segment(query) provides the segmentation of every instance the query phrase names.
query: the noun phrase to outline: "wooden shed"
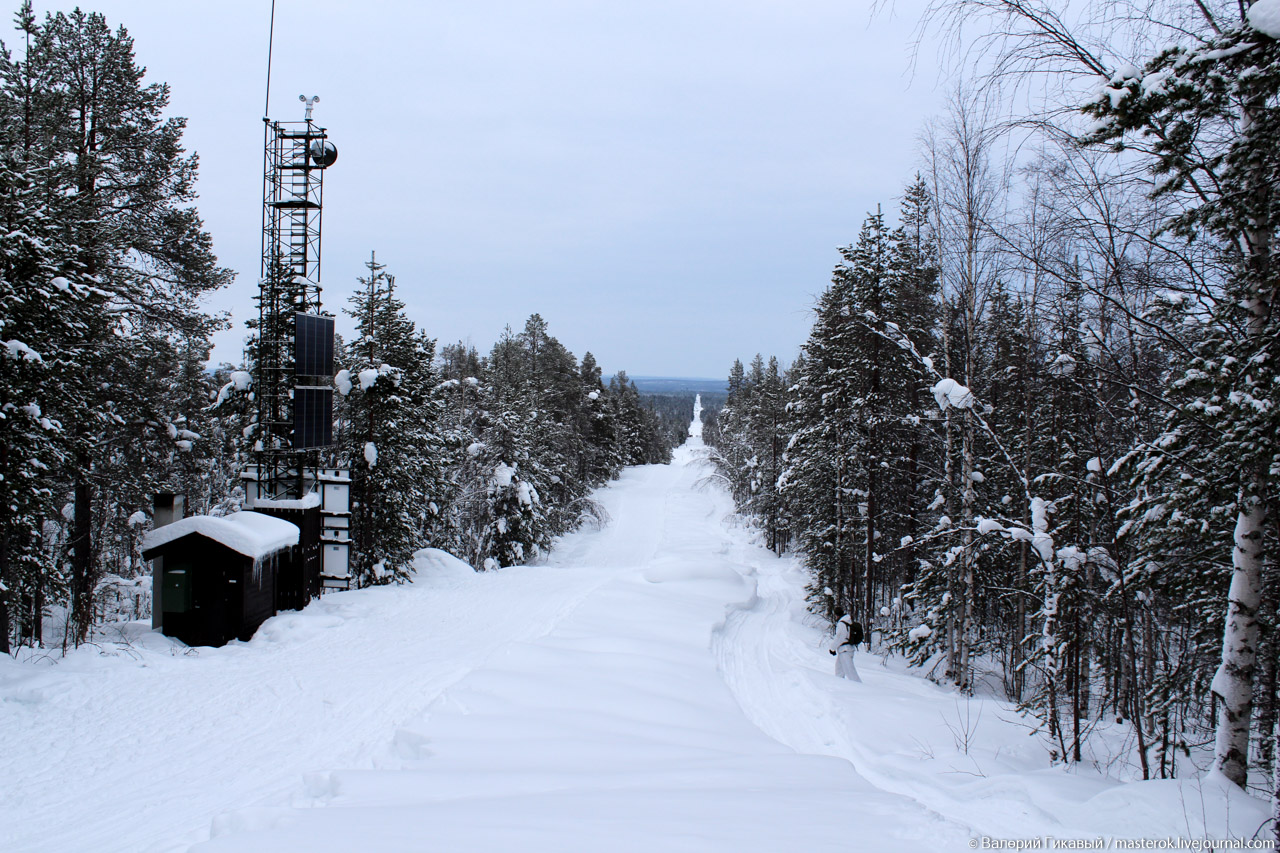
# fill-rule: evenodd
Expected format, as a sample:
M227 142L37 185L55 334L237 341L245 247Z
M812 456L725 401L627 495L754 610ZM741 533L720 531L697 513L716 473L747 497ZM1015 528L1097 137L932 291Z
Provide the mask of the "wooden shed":
M194 516L152 530L143 541L142 554L145 559L164 558L156 564L161 573L161 598L152 605L162 612L161 626L164 633L191 645L220 646L233 639L248 640L262 623L277 612L277 577L282 571L287 576L301 573L292 565L299 560L300 528L291 522L256 512L242 511L224 517Z

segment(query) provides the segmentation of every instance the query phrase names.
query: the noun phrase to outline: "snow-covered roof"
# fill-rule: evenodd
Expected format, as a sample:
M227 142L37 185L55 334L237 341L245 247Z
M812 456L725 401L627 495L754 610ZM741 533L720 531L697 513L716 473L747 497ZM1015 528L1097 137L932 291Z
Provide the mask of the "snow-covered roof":
M190 534L198 533L256 561L285 548L298 544L300 532L298 527L288 521L251 511L240 511L224 517L200 515L182 519L151 531L143 538L142 549L144 554Z

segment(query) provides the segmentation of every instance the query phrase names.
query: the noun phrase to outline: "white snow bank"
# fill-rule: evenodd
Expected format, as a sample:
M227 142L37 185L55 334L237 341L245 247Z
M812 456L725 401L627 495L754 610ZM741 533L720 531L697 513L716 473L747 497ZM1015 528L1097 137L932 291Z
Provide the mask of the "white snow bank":
M1250 7L1246 14L1249 24L1255 29L1274 39L1280 39L1280 0L1258 0Z
M661 584L695 582L708 582L715 585L730 598L754 592L749 583L735 569L714 561L705 561L691 562L668 560L658 560L651 563L643 570L642 577L651 584Z
M298 544L300 529L290 522L252 511L240 511L224 517L202 515L185 518L151 531L144 537L142 548L144 552L157 548L190 534L199 533L241 554L258 560L284 548Z
M414 583L440 579L468 578L476 573L474 568L452 554L436 548L425 548L414 553Z

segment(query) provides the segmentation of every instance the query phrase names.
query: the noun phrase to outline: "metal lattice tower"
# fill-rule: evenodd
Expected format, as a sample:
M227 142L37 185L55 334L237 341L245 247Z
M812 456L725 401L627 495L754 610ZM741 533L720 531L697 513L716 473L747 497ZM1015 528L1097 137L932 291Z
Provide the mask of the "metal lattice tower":
M262 495L276 499L300 498L304 494L306 470L318 465L318 448L332 442L301 439L298 406L301 400L332 399L325 387L332 377L300 374L297 351L297 315L319 315L323 173L336 158L336 149L328 142L326 130L312 122L311 113L315 99L303 99L307 105L304 122L282 122L265 119L261 284L258 300L255 385L257 425L254 454Z

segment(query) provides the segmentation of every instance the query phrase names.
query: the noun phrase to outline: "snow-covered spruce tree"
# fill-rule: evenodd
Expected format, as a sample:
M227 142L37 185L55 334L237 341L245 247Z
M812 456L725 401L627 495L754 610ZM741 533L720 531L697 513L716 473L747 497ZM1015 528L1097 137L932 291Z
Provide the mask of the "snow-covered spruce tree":
M621 373L605 388L599 366L589 352L579 365L576 358L550 333L546 320L534 313L519 334L508 327L486 358L460 343L442 349L444 379L437 392L444 405L444 433L451 460L447 466L448 495L445 505L450 547L479 567L494 568L528 561L548 549L553 538L589 521L603 521L602 509L590 498L590 491L616 475L623 465L670 460L670 447L654 411L644 405L634 385Z
M724 479L736 506L744 510L751 494L750 482L752 477L751 464L752 454L749 442L749 412L754 391L740 360L735 359L727 379L727 397L716 418L716 426L711 444L717 470Z
M903 383L889 392L902 398L897 404L901 420L895 432L899 440L895 499L887 511L895 515L900 528L894 562L901 572L890 590L890 613L901 615L905 608L898 586L913 583L922 553L913 544L928 528L930 511L928 507L934 497L938 467L936 438L926 421L931 383L914 360L907 359L894 379ZM918 174L906 188L900 206L898 228L891 233L888 265L894 303L881 319L894 323L919 354L938 352L937 328L940 314L938 303L939 280L938 249L932 225L933 200L924 178Z
M662 441L659 422L655 413L645 406L635 385L623 371L619 371L610 381L608 389L617 429L617 458L620 466L643 464L664 464L670 461L671 448Z
M609 404L608 393L602 379L602 371L591 352L586 352L582 358L579 374L579 389L580 397L576 411L577 421L575 430L582 440L577 472L579 480L592 486L600 485L616 477L620 467L615 449L617 442L617 426L615 413Z
M445 475L446 487L441 505L443 509L442 548L480 565L477 531L485 525L488 517L487 488L481 455L484 446L480 439L492 416L487 408L490 395L482 384L483 363L475 348L459 343L442 346L441 351L442 381L437 388L436 395L443 405L441 424L446 456Z
M813 576L810 593L816 608L832 619L848 612L867 626L898 627L903 605L902 587L914 579L919 554L913 544L930 509L923 499L931 461L921 417L927 383L918 359L898 344L898 339L931 346L937 276L928 224L929 196L918 180L904 201L902 226L890 235L879 212L868 217L856 244L841 250L844 259L819 303L815 325L796 368L787 430L790 436L778 482L792 532Z
M852 571L856 555L851 528L856 507L852 492L852 471L855 437L846 421L850 405L848 326L846 307L850 300L850 281L837 275L818 301L815 323L803 348L789 410L789 438L779 488L792 523L796 543L810 574L809 598L814 609L833 623L842 615L852 612L858 601Z
M704 432L704 438L712 449L711 458L719 475L727 485L740 513L750 518L764 534L767 547L781 554L787 545L786 517L778 486L787 439L787 392L776 358L771 358L766 369L762 355L758 354L752 359L750 371L745 371L739 359L735 361L728 379L728 398L715 419L715 429Z
M537 405L532 371L535 361L523 340L508 327L493 349L487 361L484 389L489 393L484 407L490 412L474 452L483 489L483 511L474 535L475 563L487 569L525 563L547 548L554 533L539 489L549 484L553 473L542 466L543 459L538 448L542 428L549 422Z
M763 366L761 357L757 355L752 362L752 390L748 420L752 453L749 511L764 532L766 546L780 555L785 549L787 542L785 514L777 485L781 473L782 457L787 438L784 432L786 417L786 390L776 357L770 357L767 367Z
M132 340L134 351L116 356L124 374L104 380L111 393L111 411L133 413L133 427L108 433L99 444L94 471L101 503L91 532L100 576L94 595L99 619L141 618L149 615L150 584L143 578L151 572L139 551L155 492L171 492L186 495L190 512L208 512L213 502L226 496L236 471L219 465L219 451L210 446L216 434L215 420L207 410L215 390L213 378L204 370L210 349L205 333L183 339L143 333Z
M128 443L169 451L174 445L167 429L173 418L158 416L153 404L139 411L138 402L162 399L168 390L163 379L137 367L140 353L171 352L179 339L207 337L212 325L196 304L200 294L228 282L230 274L218 267L193 207L196 162L180 147L184 120L161 118L169 95L164 84L143 85L143 73L134 60L132 41L123 27L113 32L100 15L80 12L50 15L38 23L26 4L18 15L26 47L20 69L5 56L6 144L19 146L29 164L43 164L33 175L45 199L63 199L57 216L58 244L72 251L58 262L82 309L74 320L75 335L50 354L63 368L58 400L45 415L61 423L65 463L56 474L57 492L70 493L71 641L83 641L92 623L100 553L94 542L96 512L112 502L116 484L99 471L114 450Z
M362 277L346 311L356 320L356 334L346 348L345 367L338 377L339 392L344 394L344 449L352 470L353 573L361 586L409 580L414 552L425 545L424 533L439 512L442 491L443 441L439 431L440 403L434 392L439 383L434 366L435 342L425 336L405 314L405 304L395 296L395 278L371 255L367 277Z
M552 535L559 535L577 527L581 517L595 505L586 496L601 482L579 475L589 452L583 432L582 409L594 401L584 397L578 360L550 333L547 322L537 313L527 320L518 341L526 353L528 388L540 437L535 447L537 469L547 472L546 480L538 485L538 493L545 506Z

